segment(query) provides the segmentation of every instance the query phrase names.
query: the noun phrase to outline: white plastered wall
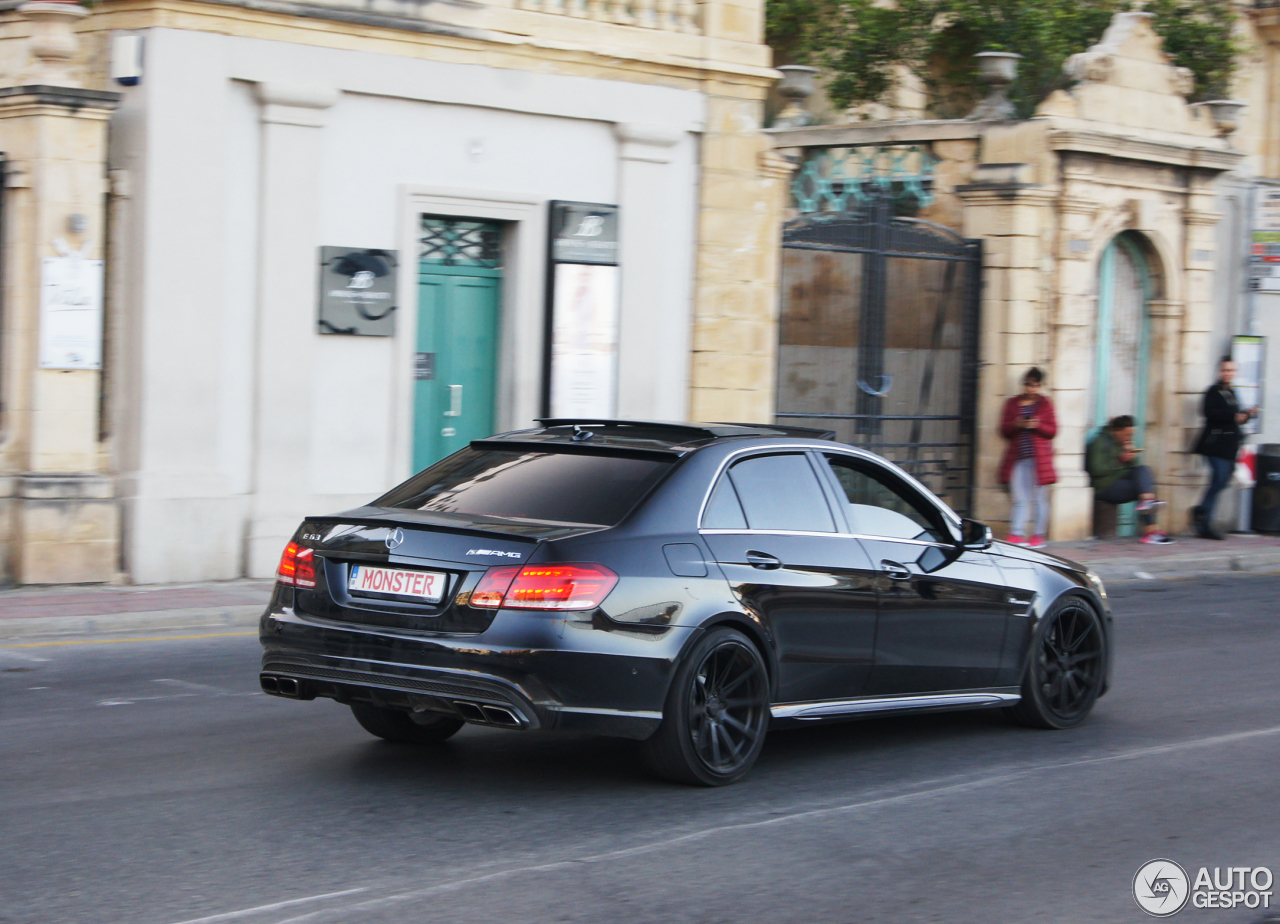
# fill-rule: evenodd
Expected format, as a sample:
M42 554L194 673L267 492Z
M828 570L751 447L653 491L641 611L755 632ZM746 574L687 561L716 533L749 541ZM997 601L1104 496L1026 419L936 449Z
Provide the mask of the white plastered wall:
M410 473L412 345L416 321L415 226L423 210L506 222L498 427L525 426L539 410L546 206L552 198L618 203L633 233L621 241L623 281L622 402L631 416L684 418L697 192L697 140L705 107L701 94L669 88L409 59L159 28L145 35L147 69L140 86L127 90L113 142L112 168L127 171L132 192L128 238L120 243L122 359L116 372L117 462L126 517L125 566L137 583L270 575L280 548L302 516L359 506ZM394 338L322 336L314 330L318 247L323 245L395 249L401 254L401 310ZM627 339L628 320L643 309L642 335ZM671 332L661 356L653 353L654 328Z

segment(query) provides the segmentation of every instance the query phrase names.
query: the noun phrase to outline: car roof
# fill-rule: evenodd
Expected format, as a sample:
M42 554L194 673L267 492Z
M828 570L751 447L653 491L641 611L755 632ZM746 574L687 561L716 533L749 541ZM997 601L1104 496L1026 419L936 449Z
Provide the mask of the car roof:
M538 418L542 427L499 434L472 443L476 448L497 448L495 444L533 443L538 445L557 444L587 449L595 447L679 455L723 441L759 438L787 438L831 441L835 438L834 431L785 425L732 423L696 423L590 418Z

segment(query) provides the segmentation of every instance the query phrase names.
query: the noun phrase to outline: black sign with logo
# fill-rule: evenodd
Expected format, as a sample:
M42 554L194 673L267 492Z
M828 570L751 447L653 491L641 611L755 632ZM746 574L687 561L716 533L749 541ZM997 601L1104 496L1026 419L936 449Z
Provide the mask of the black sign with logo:
M325 246L320 249L320 290L318 325L319 333L370 336L392 336L395 330L394 313L396 306L396 255L394 251Z
M611 265L618 265L617 206L579 202L553 201L551 205L551 242L550 255L552 263L569 263Z

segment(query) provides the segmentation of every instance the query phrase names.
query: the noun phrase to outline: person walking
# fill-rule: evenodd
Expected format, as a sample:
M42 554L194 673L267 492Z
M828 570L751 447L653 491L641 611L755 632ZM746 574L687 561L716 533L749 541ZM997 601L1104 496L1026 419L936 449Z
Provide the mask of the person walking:
M1202 408L1205 424L1194 451L1205 458L1210 467L1211 478L1200 504L1191 510L1192 527L1201 538L1223 540L1223 535L1213 528L1213 516L1218 496L1230 481L1243 437L1239 426L1257 414L1257 408L1242 409L1232 384L1236 374L1236 366L1230 356L1224 356L1219 363L1218 381L1204 393Z
M1135 421L1129 414L1114 417L1089 443L1086 454L1086 468L1097 499L1115 505L1137 501L1136 509L1144 531L1139 541L1149 544L1169 544L1175 541L1155 525L1153 510L1164 502L1156 500L1154 477L1149 467L1135 463L1142 451L1133 444Z
M1021 394L1006 400L1001 417L1000 432L1009 442L1000 466L999 479L1002 484L1008 484L1012 497L1011 532L1007 541L1013 544L1040 548L1045 545L1049 516L1049 486L1057 481L1052 455L1052 441L1057 432L1055 412L1051 401L1042 394L1043 374L1040 369L1032 367L1023 377ZM1034 526L1029 539L1025 538L1028 519L1033 516Z

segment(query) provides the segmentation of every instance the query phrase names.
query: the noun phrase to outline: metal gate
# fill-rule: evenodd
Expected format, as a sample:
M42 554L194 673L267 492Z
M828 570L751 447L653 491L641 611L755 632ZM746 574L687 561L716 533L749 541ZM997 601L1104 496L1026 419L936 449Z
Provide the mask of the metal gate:
M946 227L902 215L905 200L928 202L927 183L919 183L921 170L903 180L882 173L860 180L838 172L837 182L811 158L792 187L803 215L784 226L777 413L778 421L834 429L839 440L866 448L890 459L917 477L962 515L971 512L973 500L977 363L981 269L981 242L964 239Z

